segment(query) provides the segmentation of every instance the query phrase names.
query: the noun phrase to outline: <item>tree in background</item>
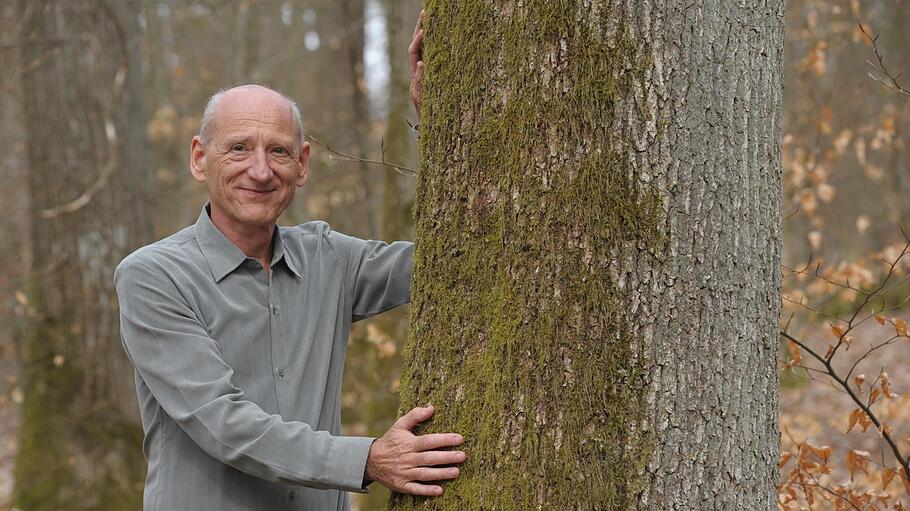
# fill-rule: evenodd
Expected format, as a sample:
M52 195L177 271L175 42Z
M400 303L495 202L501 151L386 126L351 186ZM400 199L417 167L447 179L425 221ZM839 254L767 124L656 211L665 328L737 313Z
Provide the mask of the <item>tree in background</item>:
M98 0L36 1L20 1L22 26L21 39L30 43L21 45L23 110L27 135L32 261L28 299L31 312L22 359L25 392L15 473L14 507L30 511L139 509L145 464L140 450L141 438L130 365L121 350L112 270L123 256L152 239L152 174L145 133L146 120L139 72L137 3Z
M434 0L427 2L421 165L417 181L415 278L412 287L412 320L402 379L402 410L431 401L438 410L428 430L462 432L468 457L460 476L435 500L395 496L392 509L774 509L779 449L776 358L778 343L781 167L780 146L783 28L783 1L685 5L675 2L474 2Z

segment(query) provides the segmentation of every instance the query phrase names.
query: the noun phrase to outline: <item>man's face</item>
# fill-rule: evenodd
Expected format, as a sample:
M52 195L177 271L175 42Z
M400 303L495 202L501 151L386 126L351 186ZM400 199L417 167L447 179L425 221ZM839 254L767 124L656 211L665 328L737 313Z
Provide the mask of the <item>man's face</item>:
M218 105L217 112L208 130L206 143L194 136L191 151L191 170L194 177L208 186L213 218L217 216L237 228L271 226L291 202L296 188L304 185L308 176L309 143L301 143L290 104L276 93L261 87L243 87L227 92Z

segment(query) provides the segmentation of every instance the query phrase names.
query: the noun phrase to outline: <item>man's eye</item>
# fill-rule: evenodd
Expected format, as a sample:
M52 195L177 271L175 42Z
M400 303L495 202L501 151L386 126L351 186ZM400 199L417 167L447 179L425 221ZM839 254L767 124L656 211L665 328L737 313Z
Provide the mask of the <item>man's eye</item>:
M245 146L243 144L239 143L235 144L234 144L231 149L233 151L243 151L245 150Z
M273 147L273 152L280 155L284 155L288 154L288 150L286 148L282 147L275 147L274 149Z

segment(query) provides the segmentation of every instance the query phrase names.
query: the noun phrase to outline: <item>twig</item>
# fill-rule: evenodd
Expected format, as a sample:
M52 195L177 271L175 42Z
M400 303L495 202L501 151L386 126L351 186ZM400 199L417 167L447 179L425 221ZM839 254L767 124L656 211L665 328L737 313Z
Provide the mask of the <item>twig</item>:
M833 367L831 360L834 355L823 357L805 343L786 332L781 331L780 335L796 344L810 355L821 363L825 367L828 377L835 381L849 395L851 399L866 415L875 426L883 438L889 446L897 461L904 469L905 473L910 474L910 460L904 456L890 433L885 430L880 420L873 412L871 408L872 403L868 404L861 399L850 386L848 379L842 378Z
M878 47L877 42L879 34L873 36L869 34L860 22L857 22L861 31L871 43L873 47L873 52L877 62L873 63L872 61L867 60L867 64L873 69L881 73L883 76L877 76L871 72L867 72L868 76L889 90L906 96L910 96L910 91L902 86L898 81L902 77L902 72L895 76L889 71L884 63L883 55Z
M385 150L383 146L382 151L382 159L378 161L359 157L352 155L343 153L322 142L311 135L305 137L311 142L324 149L338 158L347 161L359 162L368 164L381 165L389 167L404 175L416 175L416 171L407 167L389 162L385 160Z

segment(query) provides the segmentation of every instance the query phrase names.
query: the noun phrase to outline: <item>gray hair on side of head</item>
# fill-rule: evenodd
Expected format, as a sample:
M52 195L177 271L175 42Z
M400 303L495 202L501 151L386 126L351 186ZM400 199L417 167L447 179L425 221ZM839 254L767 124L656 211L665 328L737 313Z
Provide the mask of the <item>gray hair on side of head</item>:
M221 100L228 91L240 87L245 87L245 84L240 86L223 88L219 90L209 98L203 113L198 135L204 144L209 143L210 132L211 126ZM295 101L282 93L272 90L287 101L291 108L294 119L299 135L299 140L301 144L305 141L302 118L299 107Z

